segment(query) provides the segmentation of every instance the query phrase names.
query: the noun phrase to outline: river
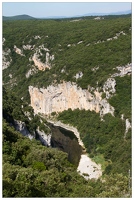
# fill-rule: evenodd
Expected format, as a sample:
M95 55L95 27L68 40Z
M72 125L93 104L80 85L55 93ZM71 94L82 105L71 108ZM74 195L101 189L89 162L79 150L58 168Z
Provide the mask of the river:
M96 164L95 162L91 160L86 152L86 150L82 141L80 138L80 135L77 129L76 128L69 125L63 124L63 123L59 121L55 122L50 120L46 120L50 123L50 127L52 131L51 144L52 147L57 148L63 151L68 153L68 160L76 166L77 168L78 173L79 173L86 179L93 179L91 178L98 179L102 174L101 166L100 164Z

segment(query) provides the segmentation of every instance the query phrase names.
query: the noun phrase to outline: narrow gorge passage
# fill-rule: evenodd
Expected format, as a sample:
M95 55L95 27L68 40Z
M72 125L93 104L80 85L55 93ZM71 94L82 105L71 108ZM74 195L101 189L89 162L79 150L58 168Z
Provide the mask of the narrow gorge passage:
M49 125L51 129L52 133L51 140L51 145L53 148L57 148L67 153L68 155L68 160L77 167L77 172L82 175L85 179L93 179L91 178L98 179L101 175L102 177L102 172L101 165L99 164L97 164L91 160L86 152L86 150L83 143L80 138L80 135L77 129L68 125L64 124L59 121L57 122L53 122L49 120Z
M58 148L58 149L63 151L67 153L68 155L68 160L77 167L79 163L81 157L82 151L82 147L79 145L78 140L74 133L71 131L58 126L54 126L53 124L48 125L50 126L52 132L51 141L51 146L54 148Z

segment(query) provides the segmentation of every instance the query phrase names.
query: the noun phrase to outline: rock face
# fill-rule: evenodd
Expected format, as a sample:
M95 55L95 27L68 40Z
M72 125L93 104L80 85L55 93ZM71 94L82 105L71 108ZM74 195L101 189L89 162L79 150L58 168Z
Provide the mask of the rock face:
M114 110L114 108L108 103L106 99L102 99L101 94L103 93L99 93L96 89L92 95L88 90L83 90L74 83L66 82L61 83L63 84L59 84L55 86L51 85L49 86L45 89L41 88L39 89L35 87L29 86L29 90L31 101L31 105L33 108L35 113L42 113L48 115L52 113L53 112L61 112L65 110L68 110L69 108L73 110L78 108L78 109L82 110L83 109L97 112L98 114L100 111L100 115L102 116L110 112L113 116Z
M39 70L45 71L46 68L50 69L51 68L51 64L50 62L54 60L54 55L50 55L49 53L49 49L45 48L44 45L40 45L39 47L35 49L35 53L34 54L30 60L34 60L33 61L35 65L38 69ZM46 56L46 60L45 63L41 62L40 58L39 57L41 56ZM45 51L45 55L41 52L41 50Z
M24 56L24 55L21 49L17 48L16 44L15 46L14 44L14 49L16 53L22 56Z
M51 146L51 135L50 134L46 134L44 131L40 131L38 127L38 129L36 131L38 135L39 139L43 145L47 146Z
M109 78L105 83L103 87L103 91L105 92L107 100L108 99L113 95L111 94L113 94L117 91L115 90L116 82L114 78Z
M76 80L80 78L82 78L83 74L82 72L78 72L75 76Z
M9 49L6 50L8 51L4 51L3 49L2 54L2 68L3 70L9 67L11 63L12 60L10 56L9 57L11 50Z
M115 68L119 69L117 70L121 72L120 73L116 73L111 76L114 77L118 76L122 77L126 75L130 75L132 72L132 63L128 63L128 64L124 66L119 66Z
M126 138L127 133L130 128L131 128L131 124L128 119L125 120L126 126L126 130L125 131L124 138Z
M32 59L34 62L35 66L37 66L39 70L40 70L44 71L46 68L50 69L50 66L48 60L48 54L50 53L46 53L46 63L42 63L38 57L39 56L35 53L32 58Z
M36 73L37 70L34 68L30 69L29 70L25 75L27 79L28 77L29 79L30 75L34 75L32 74Z
M36 138L35 137L35 136L30 134L24 122L16 120L14 120L15 125L14 125L16 130L22 133L22 134L30 139Z
M22 46L24 50L33 50L35 46L36 45L24 45Z
M15 129L21 133L23 134L21 135L28 137L30 139L32 139L36 137L34 133L34 135L30 134L30 133L27 128L25 123L21 121L15 120L14 121L14 125ZM47 134L43 131L40 131L39 128L39 126L36 131L37 136L38 134L38 139L40 140L42 144L49 147L50 145L51 147L51 134Z

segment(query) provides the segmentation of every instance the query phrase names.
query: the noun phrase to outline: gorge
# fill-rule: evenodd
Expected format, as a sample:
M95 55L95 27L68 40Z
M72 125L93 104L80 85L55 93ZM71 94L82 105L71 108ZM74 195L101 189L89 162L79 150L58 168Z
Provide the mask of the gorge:
M86 152L85 146L80 138L80 135L77 129L69 125L61 123L60 121L54 122L56 121L48 120L49 124L50 122L50 127L52 131L51 142L52 147L56 147L61 150L66 152L68 155L68 160L77 167L77 172L81 174L85 179L93 179L91 178L97 179L102 176L102 171L101 166L100 164L96 164L95 162L91 160Z
M19 20L3 21L3 43L2 57L3 79L2 83L3 87L3 132L2 136L3 148L3 197L66 197L107 198L120 197L125 198L131 196L131 179L132 165L131 161L132 137L132 106L131 102L132 98L131 89L132 80L131 39L131 15L121 15L123 16L83 17L76 19L47 19Z

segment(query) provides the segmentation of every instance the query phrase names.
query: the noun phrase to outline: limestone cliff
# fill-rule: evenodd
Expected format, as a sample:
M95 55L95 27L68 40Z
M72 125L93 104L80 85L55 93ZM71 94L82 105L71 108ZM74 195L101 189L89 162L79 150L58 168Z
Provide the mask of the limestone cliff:
M51 134L47 134L43 131L40 131L39 128L39 126L36 131L37 134L39 139L43 145L47 146L51 146Z
M32 139L37 137L41 142L43 145L47 146L51 146L51 134L46 134L43 130L39 130L39 127L37 128L35 132L37 133L32 134L29 132L25 123L25 122L20 121L16 120L14 120L14 128L22 134L22 135L27 137L32 140Z
M63 82L63 83L56 85L55 86L51 85L46 88L41 88L39 89L35 87L31 86L29 86L29 90L31 101L31 105L33 108L35 113L43 113L47 115L51 114L53 112L61 112L65 110L68 110L69 108L73 110L78 108L78 109L82 110L83 109L97 112L98 113L102 116L110 112L113 116L114 110L114 108L108 103L106 99L102 99L101 94L102 96L102 93L95 90L93 94L91 94L88 90L84 90L76 85L75 83L67 82Z
M36 138L35 137L35 135L31 135L27 128L25 123L21 121L15 120L14 121L14 125L15 129L21 133L23 133L21 134L29 138L30 139Z

